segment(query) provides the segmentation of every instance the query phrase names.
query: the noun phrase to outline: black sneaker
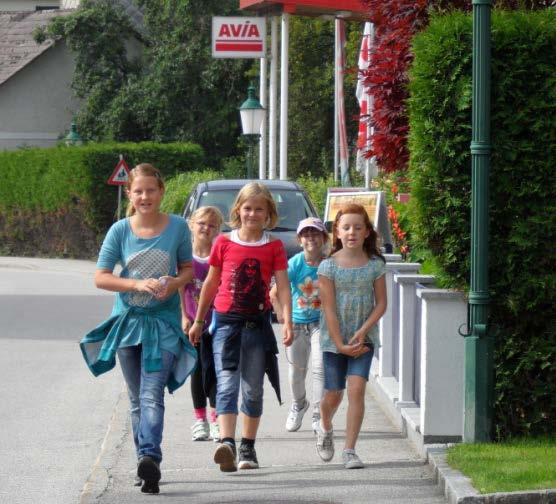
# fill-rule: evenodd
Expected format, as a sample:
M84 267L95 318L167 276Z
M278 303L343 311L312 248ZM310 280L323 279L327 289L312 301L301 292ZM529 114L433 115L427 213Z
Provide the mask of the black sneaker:
M143 480L143 484L141 488L141 492L146 493L155 494L159 494L159 483L161 475L159 463L149 456L143 456L139 462L137 470L137 477Z
M254 469L259 468L256 452L254 447L242 444L239 450L239 469Z
M223 472L233 472L237 471L236 450L236 446L226 443L219 443L215 451L214 458L214 462L220 465L220 470Z

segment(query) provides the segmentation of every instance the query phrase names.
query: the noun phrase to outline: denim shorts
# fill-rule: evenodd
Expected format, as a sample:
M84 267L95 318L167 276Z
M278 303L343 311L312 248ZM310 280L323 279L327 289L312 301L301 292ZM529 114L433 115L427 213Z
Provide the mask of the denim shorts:
M343 390L346 386L346 377L350 375L356 375L368 380L374 351L371 350L356 358L342 354L330 352L323 352L324 378L324 388L327 390Z
M224 345L232 330L231 326L225 324L221 325L217 323L213 337L213 354L217 381L216 400L216 408L217 414L237 414L239 393L241 388L242 400L241 411L249 417L261 417L263 408L263 390L265 371L265 361L266 355L263 338L258 328L247 325L242 329L240 361L238 369L232 370L222 368L222 353Z

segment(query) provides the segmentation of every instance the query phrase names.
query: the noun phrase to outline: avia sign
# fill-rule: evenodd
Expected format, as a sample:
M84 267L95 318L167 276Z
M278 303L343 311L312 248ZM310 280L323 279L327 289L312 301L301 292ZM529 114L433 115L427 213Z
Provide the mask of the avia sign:
M262 17L213 17L212 22L212 56L216 58L261 58L265 56L266 29L266 18Z

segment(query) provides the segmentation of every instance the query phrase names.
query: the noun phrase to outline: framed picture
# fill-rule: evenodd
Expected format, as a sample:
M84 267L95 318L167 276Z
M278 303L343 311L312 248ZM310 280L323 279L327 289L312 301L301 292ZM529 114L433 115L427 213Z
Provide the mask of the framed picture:
M377 228L380 207L382 202L383 193L380 191L364 191L360 190L354 191L334 191L330 188L327 197L325 212L325 221L333 221L340 207L349 203L355 203L364 207L374 227Z

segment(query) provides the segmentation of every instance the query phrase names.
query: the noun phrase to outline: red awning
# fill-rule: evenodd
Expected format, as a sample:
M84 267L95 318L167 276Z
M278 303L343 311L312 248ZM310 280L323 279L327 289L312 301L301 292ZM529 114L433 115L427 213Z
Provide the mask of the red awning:
M240 9L263 15L272 14L280 14L284 12L296 15L309 16L315 17L322 16L327 16L340 17L347 20L363 20L368 18L368 8L359 0L255 0L240 0Z

